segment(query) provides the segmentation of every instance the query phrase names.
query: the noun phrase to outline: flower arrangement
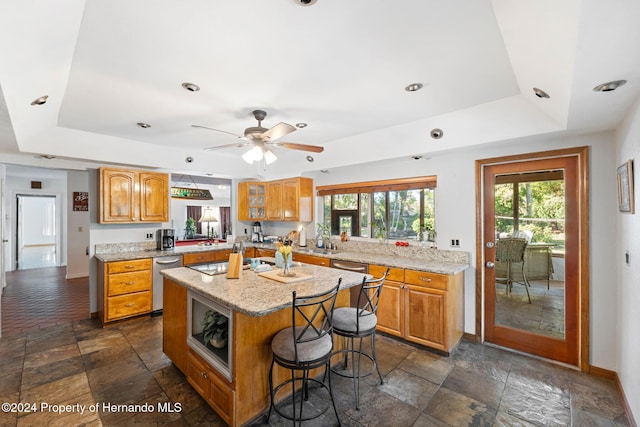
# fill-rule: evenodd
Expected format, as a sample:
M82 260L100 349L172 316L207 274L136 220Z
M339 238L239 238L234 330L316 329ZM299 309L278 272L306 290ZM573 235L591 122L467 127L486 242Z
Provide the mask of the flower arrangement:
M292 251L291 240L286 240L283 242L278 242L277 244L278 252L282 255L283 261L283 270L281 274L282 276L291 277L296 275L291 272L290 268L291 264Z
M278 250L282 255L286 263L292 251L292 246L291 246L289 241L284 241L286 242L278 242L277 244Z

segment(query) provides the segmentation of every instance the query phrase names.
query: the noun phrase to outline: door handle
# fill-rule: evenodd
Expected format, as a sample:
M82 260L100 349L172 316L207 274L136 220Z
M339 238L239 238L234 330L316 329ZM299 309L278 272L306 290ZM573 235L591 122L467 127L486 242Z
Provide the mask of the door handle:
M494 262L489 261L487 262L486 262L485 266L488 268L494 268L495 265Z

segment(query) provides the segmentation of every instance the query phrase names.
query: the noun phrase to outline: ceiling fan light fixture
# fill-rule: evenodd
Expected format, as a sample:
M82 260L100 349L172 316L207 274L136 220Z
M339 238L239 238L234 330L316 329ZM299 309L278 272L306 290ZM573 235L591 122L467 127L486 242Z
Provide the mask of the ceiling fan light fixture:
M264 152L264 159L267 165L268 165L276 161L277 159L277 157L273 151L268 148L266 148Z
M244 154L242 156L243 160L248 163L251 164L256 161L260 161L263 159L264 155L262 148L262 147L256 145Z

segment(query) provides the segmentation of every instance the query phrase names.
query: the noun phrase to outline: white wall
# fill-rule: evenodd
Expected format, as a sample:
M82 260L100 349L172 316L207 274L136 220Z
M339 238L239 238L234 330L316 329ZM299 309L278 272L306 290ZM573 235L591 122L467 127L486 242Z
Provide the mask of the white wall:
M69 171L67 174L67 231L67 267L66 278L88 277L89 273L89 258L87 251L90 243L89 234L89 211L73 211L73 192L91 192L95 190L89 188L89 180L88 173L83 171Z
M591 364L602 368L615 370L617 366L616 336L610 332L616 328L616 282L611 278L615 276L615 250L616 185L613 134L596 134L586 136L558 138L551 137L520 140L494 145L435 154L429 159L391 159L382 164L357 165L314 175L315 185L323 185L348 182L430 175L437 175L436 204L436 228L438 233L437 242L440 249L454 250L447 244L452 239L460 239L460 250L471 253L471 267L465 271L465 332L475 334L475 277L476 273L475 252L475 160L514 154L535 152L569 147L590 146L590 216L591 248L590 259L591 281Z
M638 171L640 167L640 99L616 132L616 167L630 159L634 160L635 195L635 214L623 213L616 212L617 219L615 257L614 265L618 275L613 277L618 286L616 305L617 313L617 321L612 330L617 332L618 340L615 345L617 357L617 371L627 399L636 420L640 419L640 366L638 359L640 352L640 342L637 338L638 328L640 324L640 257L640 203L638 187L640 183ZM624 255L628 250L630 257L630 265L625 264ZM615 175L615 169L610 172Z

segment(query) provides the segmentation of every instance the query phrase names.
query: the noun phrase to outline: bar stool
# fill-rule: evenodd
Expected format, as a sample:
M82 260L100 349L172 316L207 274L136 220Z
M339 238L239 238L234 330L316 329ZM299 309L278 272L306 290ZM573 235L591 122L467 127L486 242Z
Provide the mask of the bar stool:
M383 276L377 279L364 279L359 293L357 307L341 307L334 310L333 317L333 329L335 334L344 338L344 348L333 353L335 354L344 354L343 370L333 368L332 372L344 377L353 378L354 382L355 402L356 409L359 410L359 389L360 379L369 375L376 369L380 380L380 384L383 384L383 379L377 364L375 348L375 336L377 324L377 317L376 313L383 284L389 272L389 267ZM361 356L368 358L373 364L372 368L365 373L361 372ZM371 336L371 355L362 351L362 339ZM354 343L355 338L359 339L359 348L355 350ZM351 370L347 371L349 355L351 356ZM354 359L357 353L357 361Z
M292 326L279 331L272 340L271 344L273 356L269 374L270 408L267 417L267 423L273 410L284 418L292 420L294 425L320 416L328 410L328 404L324 409L317 410L317 406L309 402L309 383L320 385L320 390L328 391L338 423L341 426L331 387L330 363L333 352L332 324L331 320L341 279L337 285L327 292L310 296L299 297L293 290ZM275 364L291 371L291 377L274 388L273 381L273 372ZM286 384L291 384L291 396L285 398L276 405L276 395ZM322 381L309 377L309 370L325 366L325 373ZM296 383L300 384L299 393L299 410L296 412ZM284 408L289 405L291 401L291 410L288 414L284 412ZM328 376L328 385L323 382ZM300 372L296 378L296 372Z

